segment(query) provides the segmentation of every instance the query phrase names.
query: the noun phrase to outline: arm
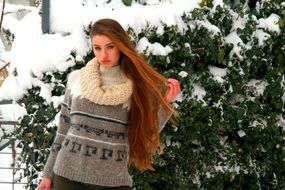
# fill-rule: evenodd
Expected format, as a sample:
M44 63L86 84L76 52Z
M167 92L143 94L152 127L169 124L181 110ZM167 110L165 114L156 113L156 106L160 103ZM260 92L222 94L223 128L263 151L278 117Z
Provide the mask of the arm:
M65 136L70 127L70 109L72 101L71 92L69 88L70 79L68 82L63 102L62 101L60 115L59 124L53 144L52 144L50 153L44 168L43 171L43 178L41 182L38 187L38 190L43 190L45 189L50 190L53 177L54 176L53 169L56 159L58 152L61 148L61 145L65 138Z
M180 83L178 80L171 78L170 77L167 81L167 82L169 89L165 97L166 101L170 103L174 102L178 94L181 92ZM173 113L174 112L168 113L163 109L161 108L158 113L159 123L160 132L162 130L167 122L170 118Z
M61 148L61 145L70 126L70 114L69 116L71 102L70 91L71 90L67 90L65 94L63 104L62 102L61 108L59 124L54 141L51 147L51 149L50 154L48 158L45 166L43 172L43 176L48 178L53 179L53 168L58 152Z

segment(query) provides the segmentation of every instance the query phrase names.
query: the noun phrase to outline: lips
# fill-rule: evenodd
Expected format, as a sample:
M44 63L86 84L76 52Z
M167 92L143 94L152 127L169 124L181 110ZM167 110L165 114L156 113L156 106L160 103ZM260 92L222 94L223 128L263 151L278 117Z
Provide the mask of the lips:
M110 63L110 60L102 60L101 62L102 64L106 64Z

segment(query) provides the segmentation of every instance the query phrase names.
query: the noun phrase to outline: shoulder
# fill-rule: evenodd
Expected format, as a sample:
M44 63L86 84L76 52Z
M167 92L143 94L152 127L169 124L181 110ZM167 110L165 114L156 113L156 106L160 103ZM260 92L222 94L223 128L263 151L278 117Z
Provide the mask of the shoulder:
M81 92L80 81L80 70L74 70L76 71L72 71L68 76L67 83L67 90L70 90L72 95L78 96Z
M71 82L71 84L75 82L79 79L80 75L80 70L74 70L76 71L72 71L68 76L68 80L67 83L70 84Z
M72 85L77 82L80 81L80 76L83 74L79 74L87 70L92 69L91 67L95 65L96 62L97 64L97 62L96 58L91 59L93 60L88 61L86 65L80 69L72 71L68 76L68 80L67 83Z

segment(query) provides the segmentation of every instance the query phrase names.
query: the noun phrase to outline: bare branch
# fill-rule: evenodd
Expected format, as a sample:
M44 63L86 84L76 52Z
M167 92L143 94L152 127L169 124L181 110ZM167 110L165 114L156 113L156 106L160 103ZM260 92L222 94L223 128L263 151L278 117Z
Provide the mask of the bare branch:
M5 4L5 0L3 0L2 4L2 8L0 22L0 30L2 30L2 24L4 12Z

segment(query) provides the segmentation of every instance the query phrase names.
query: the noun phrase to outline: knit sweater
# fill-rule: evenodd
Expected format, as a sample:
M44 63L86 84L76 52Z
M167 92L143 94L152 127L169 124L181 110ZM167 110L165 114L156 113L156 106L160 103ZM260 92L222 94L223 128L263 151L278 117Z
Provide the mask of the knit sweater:
M76 181L88 184L113 187L118 186L132 186L132 179L128 172L128 156L129 150L127 128L129 107L132 90L132 84L130 80L125 77L119 65L108 69L101 68L94 57L83 69L72 72L69 77L66 91L61 109L59 126L46 164L43 171L43 176L53 179L54 174ZM160 111L159 116L159 122L161 129L165 124L171 115Z

